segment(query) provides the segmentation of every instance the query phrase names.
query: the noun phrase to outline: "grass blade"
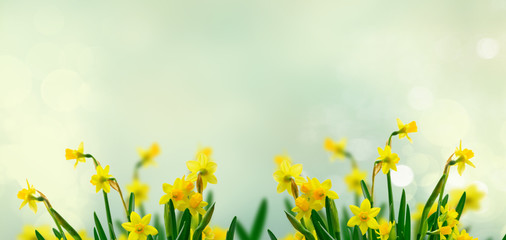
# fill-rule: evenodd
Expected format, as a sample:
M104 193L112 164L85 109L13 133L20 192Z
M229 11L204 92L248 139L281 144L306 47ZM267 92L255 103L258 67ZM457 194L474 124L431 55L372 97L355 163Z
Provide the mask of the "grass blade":
M237 217L235 216L232 221L228 230L226 234L226 240L233 240L234 238L235 229L236 227Z
M456 212L458 213L457 220L459 220L462 214L465 204L467 195L466 192L464 192L461 197L456 207Z
M38 240L45 240L45 238L43 238L43 237L36 229L35 231L35 235L37 239Z
M241 240L249 240L249 235L244 227L240 222L241 221L237 221L237 231L238 235Z
M97 231L99 236L101 240L107 240L107 238L104 230L102 226L96 213L95 211L94 214L94 219Z
M96 228L93 229L94 236L94 240L100 240L100 239L97 232Z
M340 234L339 218L337 210L334 201L327 197L326 196L325 209L326 209L327 221L328 230L329 232L335 239L340 240L341 237Z
M215 204L214 202L206 213L202 218L202 220L197 227L194 232L193 237L194 240L201 239L202 233L205 228L209 223L211 219L215 209Z
M128 211L128 215L127 217L130 222L130 215L134 210L135 212L135 194L132 192L130 195L129 200Z
M61 233L56 229L54 228L52 228L52 230L57 239L61 239L62 237Z
M411 217L409 205L410 204L406 205L405 225L404 232L403 236L405 240L410 240L411 238Z
M164 226L162 226L162 225L159 214L155 214L154 219L154 226L158 231L158 236L162 239L166 239L165 236Z
M285 213L288 219L294 228L305 236L306 240L315 240L315 239L311 232L308 231L294 216L290 214L285 211Z
M370 195L369 191L366 184L364 180L361 180L360 184L362 189L362 191L364 198L368 199L370 202L372 207L372 203L373 203L371 198Z
M250 240L260 240L261 235L262 235L266 220L268 207L267 200L268 199L264 198L261 203L254 220L252 228L250 234Z
M404 224L405 216L406 200L405 191L403 188L402 192L400 204L398 219L397 224L397 236L401 237L402 238L404 234L403 235L405 227Z
M276 236L268 229L267 231L269 236L271 240L277 240Z
M326 231L324 226L322 225L324 224L323 220L319 214L313 208L311 215L311 219L315 228L315 229L318 239L323 240L333 240L332 236Z

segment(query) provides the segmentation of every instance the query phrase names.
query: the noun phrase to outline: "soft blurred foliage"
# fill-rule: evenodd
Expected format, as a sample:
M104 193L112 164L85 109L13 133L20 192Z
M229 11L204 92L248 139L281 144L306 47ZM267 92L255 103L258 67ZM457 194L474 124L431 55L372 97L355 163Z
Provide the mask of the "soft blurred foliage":
M257 205L265 195L269 200L268 226L280 236L292 231L282 211L284 195L276 194L276 184L272 177L275 154L289 153L295 163L302 163L306 174L323 179L330 178L340 198L336 204L352 203L353 199L343 180L350 170L349 165L339 161L331 163L323 145L324 137L347 137L349 149L369 175L379 146L383 146L389 133L396 129L396 117L406 122L417 120L419 134L413 134L413 143L394 141L394 147L401 158L398 175L391 175L395 186L405 186L410 206L426 199L441 173L444 163L460 141L475 152L476 169L468 168L462 177L453 171L448 181L448 191L473 184L486 193L479 210L466 212L461 222L471 225L473 236L498 238L506 232L503 201L506 196L504 153L506 141L506 106L504 76L506 36L503 29L506 22L506 1L486 1L367 2L339 1L203 1L43 1L1 0L0 5L0 214L0 229L5 239L14 239L24 224L51 224L49 215L43 211L34 214L27 209L18 210L20 202L15 196L28 178L33 185L44 192L76 228L92 229L92 208L103 214L101 200L89 182L93 171L90 162L73 170L73 163L64 159L64 148L77 146L83 140L85 150L112 167L111 172L123 186L130 183L134 165L138 159L136 148L157 141L161 149L157 167L143 170L139 176L151 186L146 212L163 211L157 201L163 194L161 186L187 172L185 162L193 157L199 144L213 146L219 184L210 186L217 202L213 225L227 226L234 214L249 227ZM384 177L379 177L376 193L379 201L386 201ZM111 196L113 215L122 216L118 196ZM400 187L393 187L396 200L400 195Z

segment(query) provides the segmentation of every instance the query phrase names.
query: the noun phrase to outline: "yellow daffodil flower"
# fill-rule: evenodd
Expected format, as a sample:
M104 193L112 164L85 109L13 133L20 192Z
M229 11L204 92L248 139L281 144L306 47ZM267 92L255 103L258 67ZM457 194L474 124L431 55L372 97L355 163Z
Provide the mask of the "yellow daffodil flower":
M292 166L289 162L285 160L281 164L278 169L278 170L275 171L273 175L274 179L278 182L277 191L279 193L283 192L283 191L287 190L289 194L293 195L291 183L292 178L295 178L294 179L297 184L301 184L304 182L304 178L299 175L302 173L302 164L296 164Z
M37 211L37 197L35 197L36 191L37 190L33 187L34 186L29 184L28 180L26 180L27 184L27 189L23 189L18 192L17 197L23 201L20 207L20 209L26 205L28 202L29 207L34 211L35 214Z
M452 228L458 224L460 222L457 220L458 214L455 210L456 209L449 209L449 205L447 204L445 207L441 206L440 211L441 211L441 215L439 217L438 221L444 222L446 221L448 226Z
M83 142L82 141L79 145L77 150L69 149L68 148L65 150L65 154L66 160L76 160L76 162L74 166L75 167L77 166L78 162L86 162L86 160L84 152Z
M479 210L480 208L480 204L481 198L482 200L485 195L485 193L479 190L477 186L478 185L473 184L464 189L456 189L451 191L450 194L450 204L451 206L456 207L464 191L466 192L466 197L465 206L463 210L465 212L468 210Z
M154 158L158 156L160 153L160 148L158 144L156 142L152 144L149 149L145 149L141 148L142 147L137 148L138 153L141 159L142 166L152 165L156 165L156 163L154 160Z
M276 155L274 158L274 162L279 166L282 162L286 160L290 164L292 164L292 161L289 155L285 153L285 154Z
M212 229L212 232L214 236L214 240L225 240L226 238L227 230L219 227L218 226L214 226Z
M195 161L191 160L186 163L187 167L191 172L188 176L188 180L193 182L197 180L198 174L200 174L202 179L203 189L206 189L207 183L216 184L218 180L214 174L217 168L217 164L209 159L208 155L201 153L197 155L197 160Z
M378 214L380 212L380 208L374 207L376 208L371 208L371 205L368 199L364 199L361 204L360 208L354 205L350 205L350 209L355 216L349 219L347 226L350 227L359 226L360 229L363 235L366 233L369 228L374 229L378 229L379 225L375 218Z
M456 230L453 233L453 239L458 240L478 240L478 238L474 238L469 235L464 228L460 233L458 229L454 229Z
M36 227L32 225L24 225L22 231L17 237L18 240L37 240L36 233L35 235L35 230L36 230L47 240L56 240L56 237L52 234L50 225L44 225L37 227Z
M127 236L123 234L121 234L118 239L119 240L127 240Z
M438 232L439 230L440 238L441 240L445 240L446 238L446 236L450 235L452 232L452 228L449 226L443 226L441 225L443 224L438 222L439 227Z
M384 222L379 225L378 230L376 230L376 232L379 236L379 239L381 240L385 240L389 239L389 236L393 225L392 222Z
M328 179L326 180L322 183L320 183L318 179L314 178L312 179L311 180L312 189L310 192L310 197L316 201L323 201L324 204L325 198L327 196L331 199L337 199L339 198L336 192L335 192L329 189L332 187L331 181Z
M281 239L284 240L305 240L304 234L303 236L300 232L296 232L295 234L289 234L285 236L285 237ZM314 233L313 235L315 235Z
M181 211L184 211L184 208L180 205L185 201L186 201L188 197L187 197L193 188L193 183L185 180L185 176L184 175L182 179L178 178L175 181L173 185L172 185L165 183L163 185L163 190L166 194L160 198L159 204L164 204L168 203L171 198L175 207L176 208Z
M408 136L408 133L412 133L417 132L417 126L415 121L413 121L407 124L403 124L403 122L399 119L397 117L397 123L399 130L397 131L399 136L399 139L401 139L405 137L412 143L412 139Z
M466 165L467 164L475 168L475 166L469 159L473 158L474 156L474 154L472 150L465 148L467 149L462 149L462 142L461 140L458 149L457 147L454 154L457 159L456 161L458 165L458 171L459 175L462 175Z
M143 183L137 179L134 179L132 183L128 185L127 186L127 190L135 195L135 205L138 206L142 203L148 199L149 185L144 183Z
M425 204L421 203L418 203L416 206L416 211L411 215L413 220L419 220L421 218ZM437 204L433 204L430 210L429 209L428 217L430 217L435 211L436 213L437 208Z
M346 138L342 138L339 142L335 142L330 138L326 138L324 142L324 149L328 151L332 154L330 159L333 161L336 159L344 159L346 155L345 154L345 149L347 144L347 140Z
M141 218L136 212L132 212L130 216L130 218L131 222L127 222L122 224L122 226L126 231L130 232L129 235L128 239L131 240L146 240L148 235L150 235L154 236L158 234L158 231L152 226L148 225L150 221L151 217L151 213L145 216L141 219Z
M312 210L314 209L317 211L322 210L323 206L320 201L315 201L311 199L306 195L304 194L300 196L295 200L295 205L296 205L292 210L292 211L297 213L296 218L299 220L304 217L305 219L309 219L311 215Z
M344 179L346 183L348 186L348 190L354 192L359 195L363 194L362 193L361 182L361 180L365 180L367 173L364 171L359 170L358 168L354 168L350 174L346 175Z
M213 151L214 150L210 147L199 147L198 151L197 149L196 157L201 153L205 154L208 158L211 158L211 155Z
M382 162L382 170L384 174L388 173L390 169L397 171L396 165L399 161L400 159L396 153L392 153L391 151L391 147L387 145L388 146L385 146L384 150L379 147L378 148L378 152L380 156L376 159L379 160Z
M197 214L205 215L206 211L202 208L208 205L208 203L204 201L203 200L202 194L194 192L192 192L189 197L189 200L182 203L181 206L183 210L188 208L192 216L198 216Z
M109 181L110 178L113 178L113 176L109 174L109 166L108 164L105 168L101 168L103 167L99 165L96 168L97 174L93 175L90 182L94 185L96 186L96 190L97 194L103 188L104 192L109 193L111 188Z

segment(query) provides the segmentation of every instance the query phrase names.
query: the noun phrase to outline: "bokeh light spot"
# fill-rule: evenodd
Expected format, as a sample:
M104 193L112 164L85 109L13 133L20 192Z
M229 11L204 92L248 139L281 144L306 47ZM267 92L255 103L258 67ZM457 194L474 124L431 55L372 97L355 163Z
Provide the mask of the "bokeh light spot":
M414 176L413 172L409 166L403 165L397 165L397 171L391 171L391 178L392 182L395 186L402 187L403 187L407 186L413 182Z

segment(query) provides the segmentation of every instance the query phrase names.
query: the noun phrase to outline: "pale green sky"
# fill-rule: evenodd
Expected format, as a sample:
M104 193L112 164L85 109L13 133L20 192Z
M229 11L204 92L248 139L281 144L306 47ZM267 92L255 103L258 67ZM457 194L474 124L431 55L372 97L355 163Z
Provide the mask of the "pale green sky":
M111 165L111 172L123 185L129 183L133 166L137 158L136 147L159 142L162 149L158 168L143 169L141 176L151 187L148 212L163 211L158 204L163 182L171 182L187 173L185 161L190 160L199 144L213 146L217 169L218 185L212 186L217 202L214 223L226 228L235 214L244 223L249 224L262 197L269 198L268 227L280 237L292 230L282 211L284 194L277 194L272 174L274 170L273 156L286 151L296 163L303 163L305 175L322 179L330 178L340 198L336 203L341 206L351 203L352 199L342 180L349 170L349 164L340 162L330 163L322 146L324 137L349 138L349 150L355 154L361 167L369 173L377 154L376 147L382 147L390 132L396 129L395 118L418 121L419 133L413 134L413 144L395 139L394 148L404 165L414 173L414 180L406 188L410 205L425 200L442 171L443 165L462 138L464 147L474 149L476 169L467 168L462 178L452 171L447 189L475 184L488 193L479 212L470 212L461 219L465 226L471 225L474 236L498 238L506 233L503 200L506 196L504 147L506 143L505 52L506 1L431 1L420 4L399 1L358 3L347 1L261 1L242 3L232 1L188 2L159 1L127 3L123 1L4 1L0 3L0 156L0 216L0 229L10 240L19 233L23 224L50 223L50 217L42 210L35 215L27 209L18 210L20 202L15 196L27 179L50 198L54 206L79 228L92 229L92 209L103 212L102 200L89 182L93 170L90 164L73 169L73 163L64 160L64 149L85 142L85 150L95 155L101 163ZM378 201L386 201L384 177L378 177ZM121 217L121 207L115 196L114 213ZM396 187L394 191L398 200L401 188Z

